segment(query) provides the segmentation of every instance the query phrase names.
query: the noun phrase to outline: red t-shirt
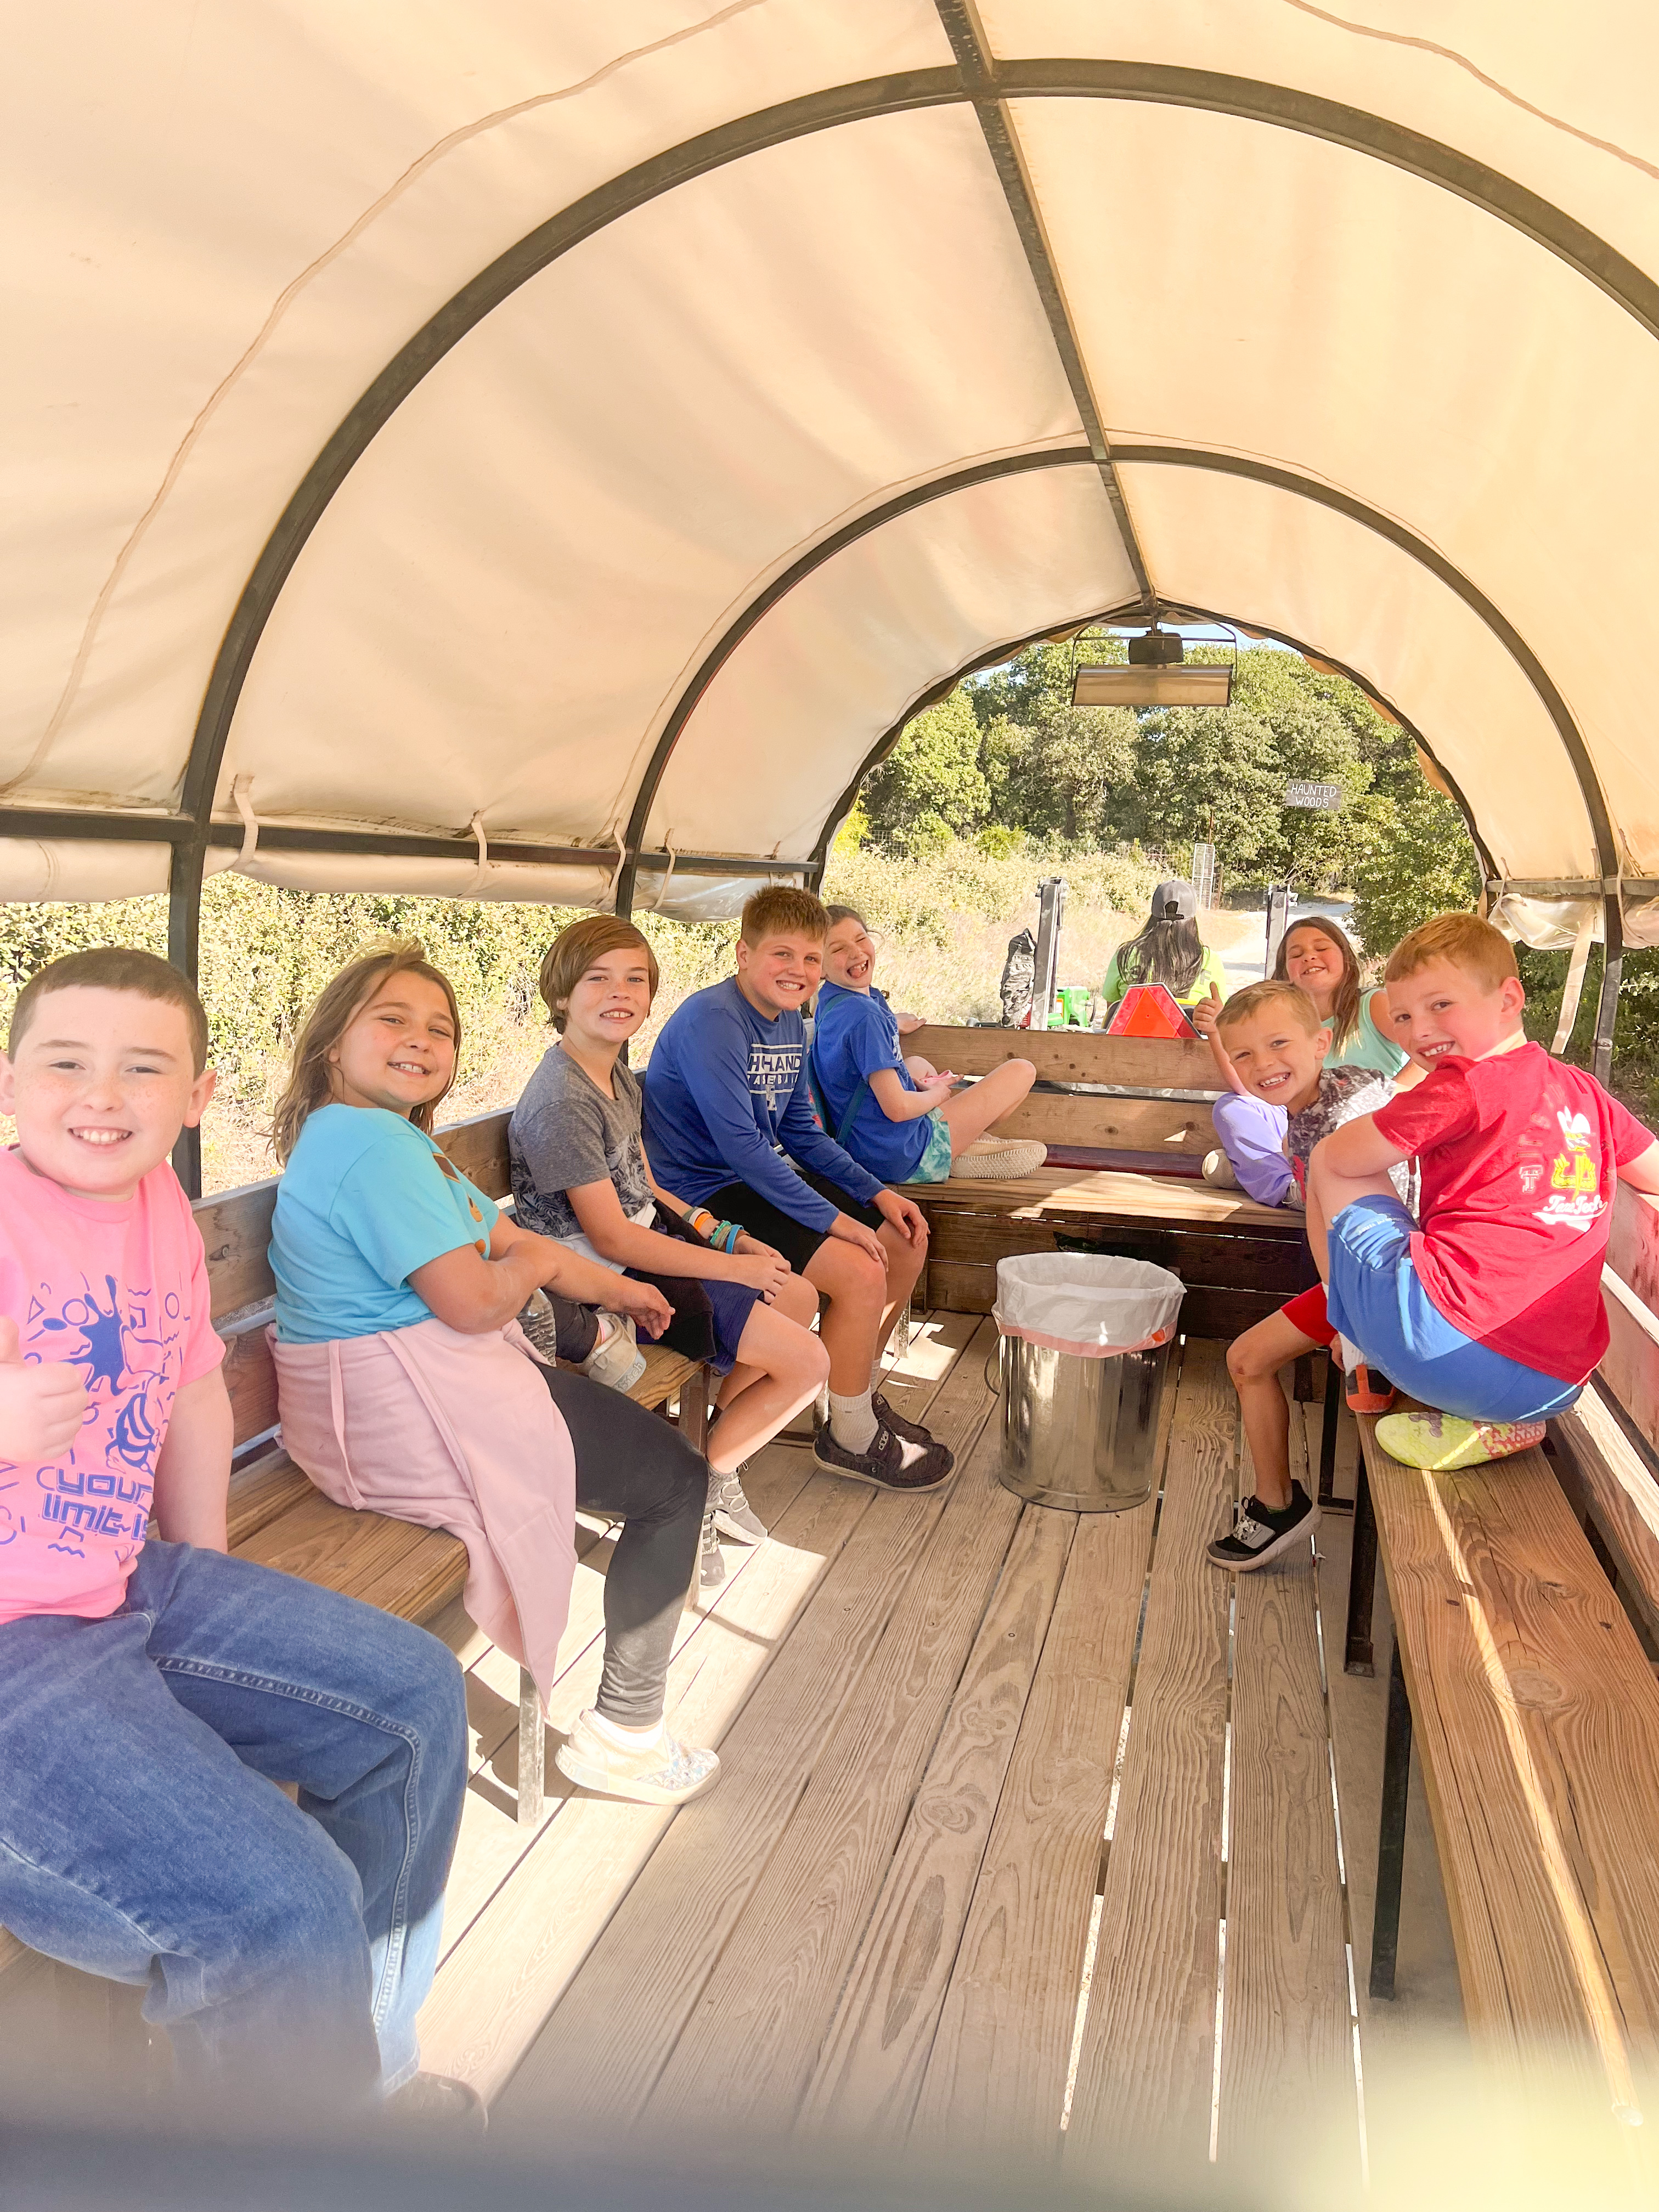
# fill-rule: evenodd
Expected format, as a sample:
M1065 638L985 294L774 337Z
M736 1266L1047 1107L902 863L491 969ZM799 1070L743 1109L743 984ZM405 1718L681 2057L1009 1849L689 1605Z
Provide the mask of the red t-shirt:
M1421 1176L1420 1227L1410 1239L1413 1264L1431 1304L1461 1333L1533 1370L1570 1382L1582 1382L1598 1364L1609 1340L1599 1287L1619 1165L1628 1165L1650 1147L1654 1137L1591 1078L1531 1044L1493 1058L1443 1060L1421 1085L1396 1097L1373 1117L1380 1135L1416 1158Z

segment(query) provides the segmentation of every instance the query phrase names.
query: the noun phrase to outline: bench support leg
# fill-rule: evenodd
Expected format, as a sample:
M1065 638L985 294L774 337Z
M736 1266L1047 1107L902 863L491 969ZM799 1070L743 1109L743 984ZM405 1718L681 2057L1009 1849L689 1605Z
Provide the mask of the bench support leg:
M538 1824L544 1810L544 1729L540 1695L530 1671L521 1668L519 1722L518 1766L519 1778L517 1820L520 1828Z
M701 1364L695 1373L682 1384L680 1393L680 1429L686 1440L699 1452L706 1451L710 1419L709 1368Z
M1372 1624L1377 1547L1376 1528L1367 1470L1362 1452L1358 1467L1352 1545L1345 1653L1345 1672L1368 1677L1375 1673Z
M1413 1730L1412 1717L1396 1636L1391 1662L1385 1741L1374 1917L1369 1988L1372 1998L1394 1998Z
M1340 1411L1342 1399L1343 1382L1340 1366L1334 1354L1328 1354L1326 1381L1322 1427L1317 1498L1321 1508L1342 1508L1343 1502L1334 1499L1334 1481Z

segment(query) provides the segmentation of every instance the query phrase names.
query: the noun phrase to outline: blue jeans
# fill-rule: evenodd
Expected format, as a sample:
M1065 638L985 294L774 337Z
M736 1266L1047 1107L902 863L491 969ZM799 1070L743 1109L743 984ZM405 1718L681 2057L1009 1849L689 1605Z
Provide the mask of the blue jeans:
M310 2103L352 2104L398 2086L418 2069L415 2021L436 1967L444 1891L466 1778L467 1737L460 1671L438 1639L355 1601L216 1552L152 1540L141 1552L122 1608L101 1621L42 1614L0 1626L0 1923L36 1949L103 1978L148 1987L144 2016L167 2029L186 2088ZM298 1783L299 1807L272 1784Z
M1432 1304L1416 1273L1408 1241L1415 1225L1407 1207L1395 1197L1374 1194L1354 1200L1338 1214L1328 1232L1328 1320L1397 1387L1439 1411L1470 1419L1514 1422L1547 1419L1572 1406L1583 1387L1528 1369L1459 1331Z

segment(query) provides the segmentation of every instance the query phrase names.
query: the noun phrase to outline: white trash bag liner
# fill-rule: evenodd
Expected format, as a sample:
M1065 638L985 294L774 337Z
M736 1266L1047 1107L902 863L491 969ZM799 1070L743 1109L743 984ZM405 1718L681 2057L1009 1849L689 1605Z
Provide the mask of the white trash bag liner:
M993 1314L1001 1334L1079 1357L1105 1358L1165 1345L1175 1336L1184 1286L1177 1276L1153 1264L1122 1257L1072 1254L1038 1254L1005 1258L997 1266L998 1296Z

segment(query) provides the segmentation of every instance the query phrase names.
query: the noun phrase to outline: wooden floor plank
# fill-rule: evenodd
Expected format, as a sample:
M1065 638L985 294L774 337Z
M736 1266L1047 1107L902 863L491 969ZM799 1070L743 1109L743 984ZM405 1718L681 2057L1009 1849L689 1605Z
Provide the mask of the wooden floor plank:
M885 1633L647 2105L647 2121L656 2128L787 2125L809 2078L835 2005L1008 1549L1022 1507L996 1480L997 1438L986 1433L955 1478L927 1556L911 1577Z
M1376 1446L1372 1424L1361 1422L1382 1556L1444 1880L1472 2042L1487 2070L1522 2087L1577 2074L1597 2099L1627 2095L1631 2072L1651 2083L1659 2069L1659 1862L1653 1852L1652 1779L1659 1771L1659 1689L1633 1630L1540 1452L1447 1475L1403 1468Z
M448 1956L544 1828L563 1810L568 1794L552 1779L538 1827L522 1830L516 1820L518 1668L515 1663L491 1646L473 1662L468 1703L478 1723L473 1768L447 1898L443 1954ZM571 1620L562 1640L548 1721L561 1732L596 1692L602 1660L602 1579L579 1568ZM930 1314L912 1328L909 1343L890 1370L890 1387L908 1391L905 1405L921 1419L953 1372L963 1346L977 1325ZM760 1452L745 1469L745 1481L761 1517L775 1528L815 1472L810 1451L779 1442ZM680 1651L710 1606L694 1593L677 1632L674 1651ZM592 1528L584 1533L580 1516L578 1541L590 1568L602 1571L610 1557ZM722 1546L730 1577L738 1575L755 1557L750 1547L727 1543ZM715 1610L732 1585L729 1581L714 1594Z
M1313 1538L1291 1557L1236 1579L1225 1960L1218 2146L1222 2160L1259 2159L1283 2142L1322 2141L1341 2133L1358 2148L1358 2121L1347 1974L1346 1925L1332 1796L1329 1735L1320 1659ZM1307 1484L1305 1427L1291 1421L1291 1475ZM1240 1487L1254 1486L1247 1452Z
M909 1814L803 2099L799 2124L868 2142L902 2142L921 2084L980 1869L1076 1528L1076 1516L1028 1505L1021 1516L1000 1579Z
M1155 1514L1156 1500L1128 1513L1081 1516L1030 1697L1024 1716L935 2036L913 2128L917 2141L939 2140L958 2155L1055 2155L1087 1940ZM1173 1367L1166 1386L1162 1425L1166 1437L1178 1396Z
M561 1807L446 1959L420 2021L423 2061L428 2068L465 2077L489 2100L500 2092L673 1817L672 1809L573 1794L552 1768L547 1780ZM670 1724L692 1741L719 1747L795 1616L870 1503L869 1494L832 1477L815 1477L746 1570L717 1595L717 1603L669 1668Z
M1233 1493L1237 1408L1218 1346L1188 1340L1171 1436L1121 1792L1105 1880L1096 1961L1064 2158L1079 2179L1111 2176L1125 2156L1181 2163L1208 2160L1222 1890L1220 1859L1228 1650L1229 1578L1207 1564L1204 1546L1225 1524Z
M563 2106L591 2120L635 2121L791 1816L847 1698L856 1686L943 1508L943 1498L875 1496L727 1739L721 1784L694 1818L675 1822L531 2050L501 2102L504 2112L528 2115L556 2093ZM974 1358L955 1358L975 1332L952 1325L929 1340L951 1343L951 1358L942 1361L918 1344L911 1367L929 1364L909 1404L947 1443L970 1443L989 1407L981 1370L991 1334L981 1326Z
M474 1767L464 1802L461 1827L447 1892L441 1956L447 1959L550 1823L563 1814L573 1796L551 1765L556 1743L597 1693L603 1662L602 1574L591 1564L577 1569L592 1617L586 1629L575 1623L560 1644L560 1666L546 1707L546 1791L541 1823L529 1830L518 1825L517 1664L496 1650L475 1673L499 1668L497 1691L472 1692L469 1705L483 1708L494 1748ZM789 1525L789 1509L812 1479L811 1459L798 1450L777 1448L758 1455L749 1473L757 1500L776 1527ZM691 1592L675 1632L670 1672L708 1620L730 1614L736 1582L754 1571L767 1548L733 1546L729 1579L708 1596ZM602 1567L609 1562L607 1544L589 1556Z

